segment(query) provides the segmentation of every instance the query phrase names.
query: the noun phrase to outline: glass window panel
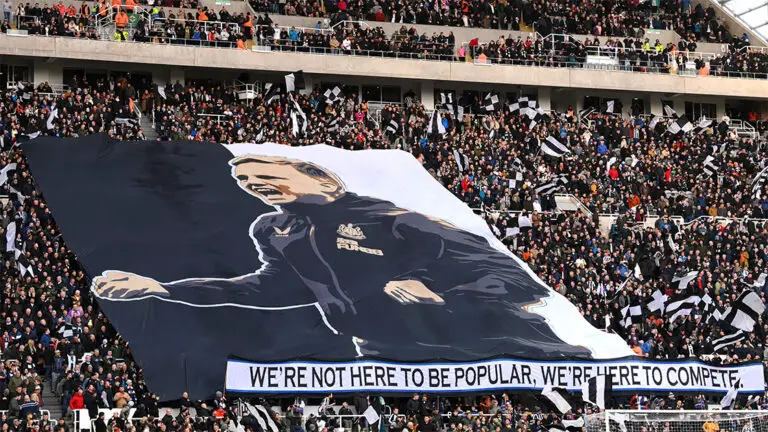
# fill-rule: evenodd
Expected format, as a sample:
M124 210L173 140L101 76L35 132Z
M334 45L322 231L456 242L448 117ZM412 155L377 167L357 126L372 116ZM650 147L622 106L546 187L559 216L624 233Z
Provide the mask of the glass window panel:
M378 86L362 86L362 99L368 101L378 102L382 100L381 97L381 88Z
M382 102L397 103L401 103L401 90L399 86L383 86L381 91L382 97Z
M744 12L759 6L760 5L765 3L765 0L730 0L725 6L736 15Z
M768 19L768 4L758 9L743 15L740 17L751 27L765 23L766 19Z
M761 27L757 29L757 32L762 36L767 39L768 39L768 24L766 25Z

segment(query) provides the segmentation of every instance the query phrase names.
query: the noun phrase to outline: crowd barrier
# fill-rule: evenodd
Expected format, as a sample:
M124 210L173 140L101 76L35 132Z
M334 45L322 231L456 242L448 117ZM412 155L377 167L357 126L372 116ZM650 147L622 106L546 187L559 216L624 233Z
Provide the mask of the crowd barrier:
M73 421L74 427L73 432L90 431L96 430L93 424L97 419L91 418L87 409L78 409L73 411ZM104 413L105 422L107 422L113 417L116 412L118 415L123 411L120 409L106 409L102 408L97 411L100 413ZM136 410L135 408L131 408L128 415L127 421L132 422L140 419L134 419L133 416Z

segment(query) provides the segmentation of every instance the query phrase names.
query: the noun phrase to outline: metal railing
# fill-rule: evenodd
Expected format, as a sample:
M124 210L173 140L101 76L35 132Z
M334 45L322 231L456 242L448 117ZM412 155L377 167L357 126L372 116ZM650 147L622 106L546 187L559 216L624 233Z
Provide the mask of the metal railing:
M196 116L201 118L198 119L198 121L201 121L205 119L205 118L212 119L218 124L227 119L231 117L225 114L215 114L201 113L197 113Z
M383 58L429 61L448 61L457 62L461 61L453 54L437 54L425 52L407 52L364 50L346 50L339 48L299 46L290 44L269 44L255 46L252 51L281 52L291 52L321 55L347 55ZM504 59L489 59L497 61L493 65L507 65L558 68L589 68L584 58L576 58L577 62L572 61L570 56L555 57L549 56L552 60ZM236 44L228 41L210 41L179 38L169 38L165 36L149 35L146 41L125 41L125 42L148 43L156 43L223 48L236 48ZM654 66L653 62L647 62L643 65L639 62L633 64L627 61L614 65L600 65L600 70L620 72L637 72L670 75L664 68ZM768 73L735 72L714 70L710 72L710 76L733 78L768 79ZM67 36L43 35L28 35L28 36L59 37Z
M744 136L754 139L757 138L757 132L754 126L748 122L740 119L731 119L729 125L729 129L735 131L739 137Z
M16 15L15 18L16 24L16 28L19 29L23 26L21 25L26 25L30 23L34 24L38 24L41 22L40 21L39 17L31 15Z
M237 49L236 42L213 40L213 41L202 39L189 39L181 37L172 37L156 35L148 35L146 41L142 40L132 40L126 42L135 43L164 44L169 45L175 45L210 48L225 49Z
M180 24L185 27L193 26L198 28L202 31L206 32L217 29L221 29L228 28L238 33L242 32L240 26L236 23L232 22L210 21L205 21L181 19L177 18L173 19L167 18L153 18L151 21L150 28L156 30L160 28L165 24L169 23L174 24Z
M39 412L41 417L44 416L48 416L48 420L52 427L54 425L58 422L58 419L55 419L51 418L50 411L45 409L40 409ZM7 416L8 412L7 410L0 410L0 416ZM3 196L4 199L7 200L7 196ZM40 419L38 419L34 421L38 421Z
M592 218L593 213L579 198L572 194L568 193L555 193L554 196L555 200L559 199L557 198L570 200L581 213L586 216Z
M258 34L262 35L267 34L274 35L275 30L286 31L295 30L301 33L330 35L334 33L334 30L329 28L304 27L288 26L284 26L274 24L270 25L254 25L254 37Z

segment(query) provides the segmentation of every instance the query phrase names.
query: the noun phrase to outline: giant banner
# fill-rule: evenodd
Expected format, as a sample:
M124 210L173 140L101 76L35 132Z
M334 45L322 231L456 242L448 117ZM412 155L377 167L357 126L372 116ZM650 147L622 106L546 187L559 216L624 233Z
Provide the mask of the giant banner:
M532 383L513 384L510 377L518 360L598 362L634 356L620 337L593 329L569 301L552 290L493 236L485 222L431 177L411 154L400 151L347 151L322 145L296 148L273 144L228 146L194 142L114 142L102 134L78 139L40 138L24 145L30 167L67 242L92 279L91 292L115 326L129 342L152 390L164 398L176 398L185 390L195 398L206 397L226 384L233 391L301 391L299 374L325 377L326 371L293 369L295 360L334 362L340 369L337 381L307 381L306 391L371 387L352 383L360 360L375 360L399 365L385 387L374 382L375 389L386 390L392 384L404 389L423 385L405 370L409 361L421 364L417 369L426 379L436 372L442 381L434 389L476 390L501 386L538 388L546 374L530 361ZM717 389L714 369L692 371L703 389ZM499 376L496 384L490 382L490 369L465 365L501 357L514 360L494 364ZM656 386L655 370L640 370L641 386ZM574 382L589 372L557 368ZM661 387L677 387L665 371ZM226 361L230 357L252 360L254 365ZM444 362L461 362L464 366L434 368ZM270 380L253 383L260 373ZM467 382L474 369L478 379Z
M560 362L505 360L501 359L459 364L395 364L383 362L363 361L348 363L291 362L275 364L256 363L232 359L227 363L227 391L241 393L308 393L371 392L409 393L416 392L441 393L506 390L541 390L546 387L558 387L579 391L583 382L594 376L611 375L614 391L669 391L726 392L741 380L740 392L763 392L763 366L759 363L735 367L718 367L695 362L655 362L634 360L591 362Z

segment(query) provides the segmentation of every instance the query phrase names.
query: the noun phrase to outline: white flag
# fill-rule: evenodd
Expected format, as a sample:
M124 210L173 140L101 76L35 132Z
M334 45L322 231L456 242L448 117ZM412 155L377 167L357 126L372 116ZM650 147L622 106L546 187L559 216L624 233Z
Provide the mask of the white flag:
M365 418L369 425L378 422L380 417L379 415L373 407L374 406L368 406L364 413Z
M6 229L6 250L10 252L16 250L15 244L16 234L16 224L15 220L11 220L8 225Z
M4 185L8 180L8 172L16 169L17 168L17 164L15 163L11 163L7 165L1 170L0 171L0 186Z

